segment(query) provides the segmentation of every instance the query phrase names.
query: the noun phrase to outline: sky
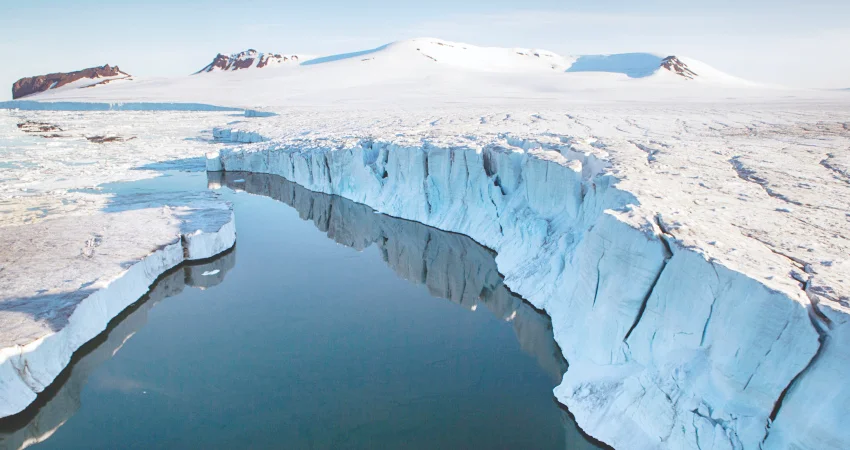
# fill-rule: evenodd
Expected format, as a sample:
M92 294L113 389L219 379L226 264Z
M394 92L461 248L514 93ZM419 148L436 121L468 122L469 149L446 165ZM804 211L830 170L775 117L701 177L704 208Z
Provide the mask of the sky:
M718 0L697 2L685 0L599 0L595 1L503 0L303 0L298 2L277 0L25 0L0 0L0 52L7 55L0 71L0 100L10 99L12 82L26 76L76 70L108 63L136 76L182 76L201 69L218 53L232 53L251 48L261 51L323 55L367 49L401 39L428 36L486 46L541 48L563 54L646 52L680 55L698 59L732 75L761 82L813 88L850 88L850 1L844 0Z

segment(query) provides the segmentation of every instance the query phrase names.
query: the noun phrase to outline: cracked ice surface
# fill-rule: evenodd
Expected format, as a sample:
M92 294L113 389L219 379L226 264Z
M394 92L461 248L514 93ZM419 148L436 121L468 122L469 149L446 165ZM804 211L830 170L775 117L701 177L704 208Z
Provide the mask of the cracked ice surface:
M157 116L139 113L121 116L128 121L115 123L115 116L104 114L39 113L37 119L59 124L67 137L22 136L15 124L31 116L3 112L0 142L4 163L0 168L0 251L0 418L22 411L67 365L74 351L104 330L110 320L143 295L158 276L183 261L209 258L233 246L236 238L232 208L213 193L179 193L102 195L97 190L79 191L105 182L155 177L151 163L193 157L195 170L199 168L197 156L210 148L206 142L185 142L190 124L167 122L180 115ZM145 124L167 129L164 133L111 144L90 143L85 134L144 132ZM226 123L222 116L198 115L194 118Z
M772 447L841 448L850 443L850 432L838 423L846 413L847 392L841 374L847 372L850 349L842 335L848 312L850 243L846 231L850 218L846 157L850 141L846 105L787 105L776 102L750 106L711 105L580 106L556 111L458 109L435 111L379 112L289 111L216 129L217 138L253 144L209 154L207 169L275 173L313 190L341 195L389 214L467 235L498 252L497 262L508 286L551 314L556 339L571 365L556 393L588 433L618 448L760 448L763 440ZM813 397L822 405L812 409Z

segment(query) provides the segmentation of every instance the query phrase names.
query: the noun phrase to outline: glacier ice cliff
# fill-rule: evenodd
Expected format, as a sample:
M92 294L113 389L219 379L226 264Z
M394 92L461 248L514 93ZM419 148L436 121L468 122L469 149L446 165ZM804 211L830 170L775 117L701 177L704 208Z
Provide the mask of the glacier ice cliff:
M676 237L676 231L659 215L647 215L634 195L617 187L618 178L601 170L606 163L587 153L511 139L474 148L462 145L400 144L369 139L317 140L290 144L261 140L259 135L234 133L226 129L216 130L218 139L262 143L208 153L208 171L243 171L278 175L314 191L338 195L386 214L469 236L497 253L496 262L507 286L550 315L556 340L570 365L555 393L587 433L617 448L781 448L794 441L802 448L842 448L850 441L847 429L822 420L800 420L806 410L800 400L823 392L821 380L835 381L847 363L847 345L840 341L843 322L824 313L804 295L770 288L762 282L709 257ZM821 397L821 415L835 421L846 409L839 396Z
M212 193L178 193L112 195L102 210L46 218L38 223L1 227L0 246L6 250L0 254L0 335L0 418L21 412L45 390L70 362L73 352L105 330L111 319L145 294L157 277L183 262L210 258L232 247L237 237L232 207ZM139 233L138 224L144 224L145 232Z

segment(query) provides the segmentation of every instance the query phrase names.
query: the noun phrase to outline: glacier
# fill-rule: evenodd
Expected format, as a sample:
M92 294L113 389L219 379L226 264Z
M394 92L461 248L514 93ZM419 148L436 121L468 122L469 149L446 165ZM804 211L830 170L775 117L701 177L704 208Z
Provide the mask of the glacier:
M527 140L509 139L476 148L460 145L408 145L374 139L279 141L258 139L262 136L226 127L215 131L217 139L259 143L208 153L207 170L275 174L315 191L342 196L386 214L469 236L497 253L496 261L507 285L553 318L554 336L570 366L555 394L569 409L585 432L617 448L760 448L767 437L779 447L793 441L843 443L850 439L843 427L827 428L796 420L793 403L813 374L848 366L839 357L825 363L821 343L826 334L818 307L807 300L802 290L796 295L773 288L700 252L679 238L662 217L643 215L636 197L618 187L617 177L601 169L607 164L589 152L580 153L566 146L558 150ZM824 415L846 408L838 401ZM846 347L835 352L847 356ZM808 437L821 433L818 441Z
M21 220L40 220L41 212L85 209L89 198L72 190L105 182L149 177L155 168L192 166L205 150L207 170L277 174L311 190L339 195L388 214L466 235L497 252L497 265L505 284L551 316L556 340L570 365L555 393L587 433L619 448L847 448L850 432L839 422L848 412L843 376L848 370L847 318L850 313L850 243L846 231L850 213L846 199L850 169L846 93L765 85L738 79L686 58L681 60L700 77L689 79L660 70L647 77L629 79L620 60L591 61L590 72L566 72L576 61L540 50L488 48L420 37L377 48L364 58L339 55L296 66L209 76L155 79L38 95L34 108L101 109L121 105L153 110L216 106L246 111L237 123L225 113L104 111L79 114L13 111L19 117L56 119L59 124L87 121L140 138L121 144L122 153L79 146L69 154L49 144L25 154L0 184L0 193ZM189 126L213 127L217 143L184 139Z

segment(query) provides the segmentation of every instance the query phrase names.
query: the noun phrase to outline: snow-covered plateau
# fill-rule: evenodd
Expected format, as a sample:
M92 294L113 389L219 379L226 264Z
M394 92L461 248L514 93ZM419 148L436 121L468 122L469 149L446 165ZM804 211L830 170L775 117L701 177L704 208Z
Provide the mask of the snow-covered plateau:
M432 39L415 39L364 51L256 70L218 72L174 79L141 79L89 89L48 92L27 98L48 108L51 101L67 105L143 103L162 105L188 103L245 108L253 112L234 122L223 113L132 112L78 113L134 126L134 120L161 115L163 134L172 135L178 122L209 123L219 144L207 144L207 170L275 174L314 191L338 195L387 214L468 236L497 253L496 263L506 285L551 316L554 336L570 366L555 393L585 432L617 448L769 449L778 448L838 449L850 447L850 430L840 422L850 411L850 390L843 381L850 368L850 235L850 93L766 86L734 78L688 58L642 54L563 57L539 50L482 48ZM17 169L36 178L34 186L56 186L63 196L83 195L63 190L61 178L42 169L51 159L32 155L39 169ZM157 148L161 160L182 160L200 150L187 141L186 145ZM137 155L97 155L105 160L144 158L145 148ZM91 179L102 179L107 162L91 168ZM3 198L24 217L23 199ZM19 181L5 178L0 186L7 194ZM68 113L14 112L31 118Z

